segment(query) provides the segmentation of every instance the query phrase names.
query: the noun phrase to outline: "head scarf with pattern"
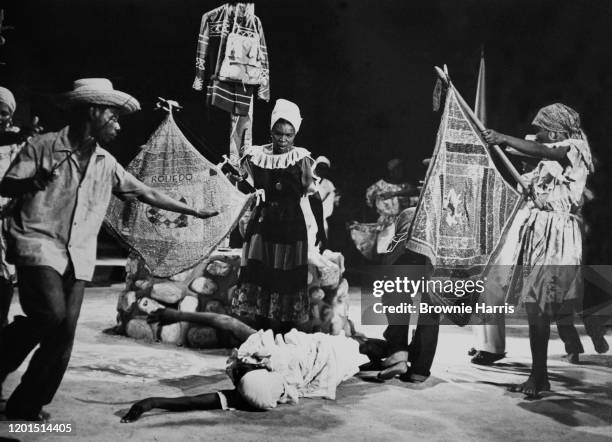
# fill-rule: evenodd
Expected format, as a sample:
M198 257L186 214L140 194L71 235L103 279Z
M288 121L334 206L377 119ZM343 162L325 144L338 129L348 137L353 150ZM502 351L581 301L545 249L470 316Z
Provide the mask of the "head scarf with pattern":
M575 110L568 106L561 103L554 103L540 109L531 124L552 132L565 133L569 139L580 140L586 144L586 149L581 149L582 156L590 172L593 172L594 168L587 137L581 127L581 122L579 114Z
M539 110L532 123L534 125L549 131L566 133L569 138L578 139L584 139L584 134L581 127L580 115L573 109L561 103L555 103L544 107Z

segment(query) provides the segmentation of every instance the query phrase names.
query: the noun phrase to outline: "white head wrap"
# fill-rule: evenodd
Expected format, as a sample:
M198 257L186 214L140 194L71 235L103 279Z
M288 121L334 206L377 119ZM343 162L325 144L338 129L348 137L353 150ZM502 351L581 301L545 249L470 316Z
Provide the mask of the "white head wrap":
M10 90L6 88L2 87L0 87L0 102L4 103L8 106L12 113L14 113L16 108L16 101L14 96Z
M317 157L313 165L313 169L317 167L316 166L320 164L324 164L328 166L329 167L331 167L331 163L329 159L327 157L323 156L318 156L320 157Z
M272 128L276 122L280 119L285 120L292 124L297 134L300 128L302 120L299 108L296 104L290 101L283 99L278 99L272 112L271 119L271 123L270 128Z
M239 381L237 388L243 399L250 405L258 409L267 409L276 407L284 392L284 382L282 376L278 373L269 371L265 369L258 369L246 373Z

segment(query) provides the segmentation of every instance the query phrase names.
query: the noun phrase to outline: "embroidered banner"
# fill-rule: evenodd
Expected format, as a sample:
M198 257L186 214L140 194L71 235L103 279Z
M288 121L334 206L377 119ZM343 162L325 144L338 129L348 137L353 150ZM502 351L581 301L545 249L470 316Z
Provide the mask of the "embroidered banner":
M155 208L137 201L123 202L116 198L112 200L106 216L107 225L136 251L143 258L154 275L160 277L167 277L181 272L194 266L212 252L234 228L252 198L238 191L218 168L207 160L195 149L178 128L170 113L150 138L139 154L133 159L126 169L145 184L195 208L211 208L220 212L218 216L204 220Z
M406 247L429 258L434 267L434 275L470 277L477 276L483 271L522 198L502 177L495 167L487 148L469 119L460 107L452 86L447 92L447 97L432 159L427 174Z

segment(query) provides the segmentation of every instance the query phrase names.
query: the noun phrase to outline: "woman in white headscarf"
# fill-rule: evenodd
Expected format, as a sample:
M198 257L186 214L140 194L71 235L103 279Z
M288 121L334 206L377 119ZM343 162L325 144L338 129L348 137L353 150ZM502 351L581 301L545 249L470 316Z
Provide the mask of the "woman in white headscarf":
M256 188L264 191L265 195L253 211L246 229L238 287L232 300L232 313L256 328L271 328L277 332L287 332L294 326L307 322L309 318L309 297L307 291L308 259L307 230L300 202L312 182L312 160L308 150L293 145L302 120L298 106L288 100L278 99L272 114L270 127L272 143L261 146L252 146L246 151L241 163L248 173L249 179Z

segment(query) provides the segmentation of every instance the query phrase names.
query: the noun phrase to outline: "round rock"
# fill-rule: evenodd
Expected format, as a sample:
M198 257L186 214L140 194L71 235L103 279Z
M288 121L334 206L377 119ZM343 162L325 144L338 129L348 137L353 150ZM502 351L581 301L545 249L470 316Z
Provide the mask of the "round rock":
M127 323L126 330L126 334L130 337L139 340L144 340L148 342L152 342L155 341L153 331L149 325L146 320L140 319L132 319Z
M181 285L173 282L168 282L164 283L158 283L153 286L151 293L151 297L156 300L168 304L175 304L182 300L184 296L183 293L183 289Z
M212 279L205 277L198 277L191 282L190 289L200 295L207 295L205 296L213 295L216 291L218 287L216 283Z
M161 332L161 342L168 343L178 345L181 340L181 327L179 323L176 323L163 326Z

